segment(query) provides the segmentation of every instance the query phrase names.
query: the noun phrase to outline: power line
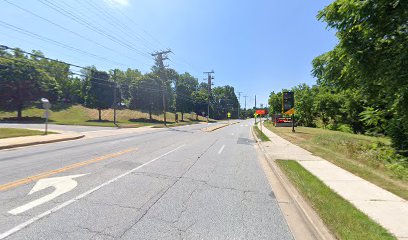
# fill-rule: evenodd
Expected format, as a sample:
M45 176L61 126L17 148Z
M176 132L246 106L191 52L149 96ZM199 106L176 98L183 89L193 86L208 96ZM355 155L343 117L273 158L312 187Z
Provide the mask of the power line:
M84 18L82 17L78 14L76 15L70 11L65 9L62 7L48 0L37 0L37 1L62 14L67 17L83 26L84 26L92 31L97 33L105 37L106 37L112 41L117 43L133 51L142 56L148 57L148 54L137 49L130 45L130 44L123 41L114 36L113 36L102 29L97 27L96 27Z
M52 43L61 47L86 55L105 61L107 61L113 63L117 65L126 66L126 65L117 62L97 55L68 45L40 35L26 30L7 23L0 20L0 24L4 27L17 32L22 33L28 36Z
M5 2L21 10L45 21L48 23L53 25L76 36L92 43L112 52L117 53L117 50L111 48L101 44L100 43L82 35L63 26L54 22L35 13L29 10L18 5L7 0L2 0ZM137 60L135 59L125 55L128 59L129 58L133 60Z
M106 11L97 4L90 0L88 1L75 0L83 6L86 4L92 7L86 9L94 9L98 12L97 15L102 16L105 20L105 21L119 30L131 39L137 38L138 39L143 42L140 42L147 50L151 52L151 51L156 48L147 40L132 31L129 27L107 11Z

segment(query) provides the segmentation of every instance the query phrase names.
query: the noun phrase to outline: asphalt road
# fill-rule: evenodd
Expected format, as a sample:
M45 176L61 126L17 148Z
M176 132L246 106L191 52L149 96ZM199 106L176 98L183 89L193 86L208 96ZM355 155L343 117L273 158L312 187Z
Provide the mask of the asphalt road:
M294 239L280 210L272 190L258 160L258 152L250 131L252 121L245 121L209 133L199 130L205 126L200 124L169 129L160 129L155 131L65 142L0 151L0 239L281 239Z

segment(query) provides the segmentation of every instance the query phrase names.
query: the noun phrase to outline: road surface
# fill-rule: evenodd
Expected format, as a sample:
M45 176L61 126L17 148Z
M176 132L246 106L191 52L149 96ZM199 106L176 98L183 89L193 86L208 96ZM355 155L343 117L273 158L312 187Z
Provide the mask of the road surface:
M64 142L0 151L0 239L277 239L281 240L293 238L266 177L258 161L258 153L250 131L252 121L244 121L209 133L199 130L206 126L201 124L146 132Z

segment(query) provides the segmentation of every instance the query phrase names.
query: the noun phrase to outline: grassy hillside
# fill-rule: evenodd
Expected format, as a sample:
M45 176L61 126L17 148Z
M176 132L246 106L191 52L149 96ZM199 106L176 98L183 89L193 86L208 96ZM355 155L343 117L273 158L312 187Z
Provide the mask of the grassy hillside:
M327 129L298 127L296 129L296 133L291 133L291 128L283 127L275 127L269 123L265 125L272 131L293 143L339 166L340 167L408 200L408 161L401 156L395 153L395 151L390 145L390 139L383 137L374 137L328 130Z
M86 108L80 105L75 105L63 108L59 107L52 108L49 119L50 123L69 125L79 125L102 126L114 126L113 121L113 109L110 109L102 111L102 121L98 121L98 110ZM122 127L138 127L142 126L163 124L163 114L152 114L153 121L149 121L149 114L146 112L135 111L126 109L127 110L117 110L117 122ZM23 111L23 122L44 122L44 110L37 108L30 108ZM4 112L0 111L0 121L16 121L16 112ZM192 116L189 114L184 114L184 122L177 123L180 125L190 124L195 123L196 115ZM174 123L171 125L178 125L174 124L175 120L175 113L167 113L166 115L168 123ZM206 119L200 116L199 115L198 121L205 121ZM181 114L179 114L179 120L181 120Z

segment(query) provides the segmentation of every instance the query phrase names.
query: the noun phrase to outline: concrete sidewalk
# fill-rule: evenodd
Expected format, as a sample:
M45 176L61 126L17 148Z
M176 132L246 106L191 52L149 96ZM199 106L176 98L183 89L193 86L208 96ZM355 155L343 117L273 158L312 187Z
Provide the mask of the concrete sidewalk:
M73 140L82 138L84 135L80 133L68 132L62 132L58 134L41 135L33 136L19 137L0 139L0 150L3 149L7 149L26 146L42 144L58 142L63 141Z
M270 138L271 142L262 142L267 155L270 159L275 160L279 159L286 160L295 160L342 197L353 204L357 208L385 228L399 239L408 240L408 202L405 200L363 179L354 175L335 165L295 145L273 133L265 127L263 127L264 134Z

